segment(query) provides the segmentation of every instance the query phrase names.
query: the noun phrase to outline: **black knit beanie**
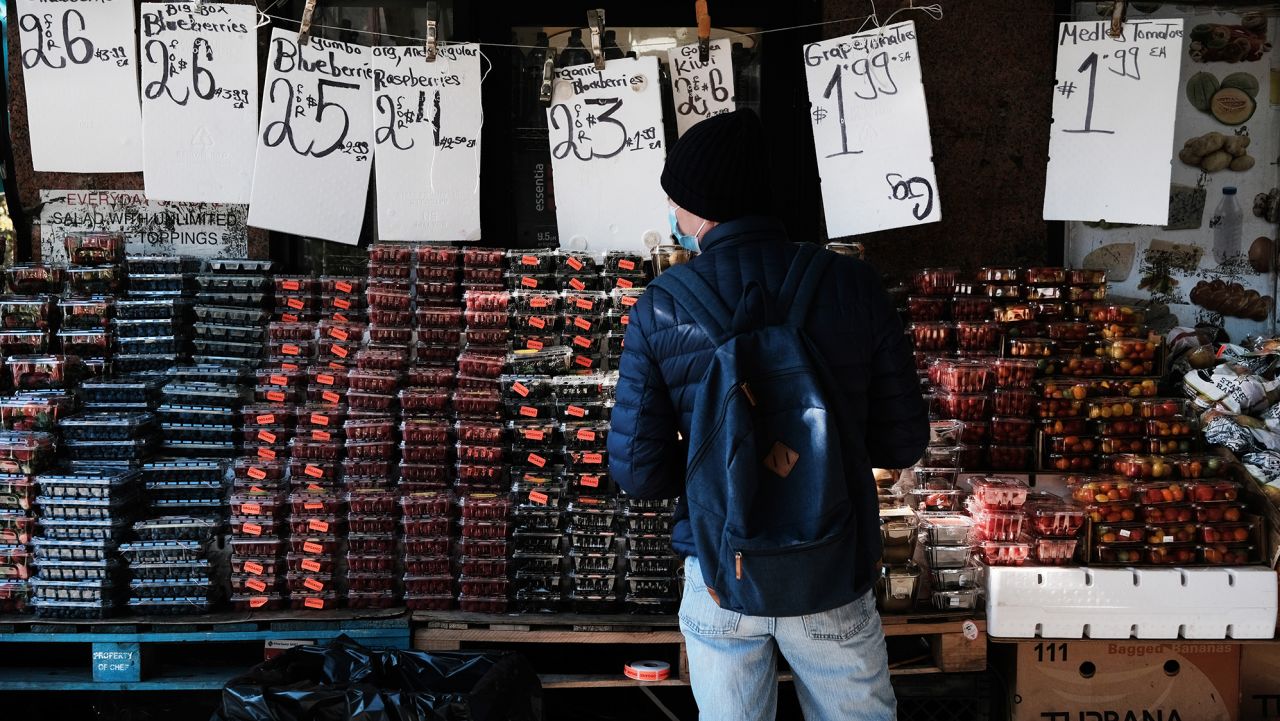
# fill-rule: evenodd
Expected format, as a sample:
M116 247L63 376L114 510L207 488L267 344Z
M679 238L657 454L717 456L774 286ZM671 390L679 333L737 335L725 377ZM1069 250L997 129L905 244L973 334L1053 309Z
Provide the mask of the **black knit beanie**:
M719 222L729 221L743 216L765 213L769 205L764 132L758 116L750 109L740 109L733 112L709 118L694 125L670 148L661 178L661 185L673 203L704 219Z

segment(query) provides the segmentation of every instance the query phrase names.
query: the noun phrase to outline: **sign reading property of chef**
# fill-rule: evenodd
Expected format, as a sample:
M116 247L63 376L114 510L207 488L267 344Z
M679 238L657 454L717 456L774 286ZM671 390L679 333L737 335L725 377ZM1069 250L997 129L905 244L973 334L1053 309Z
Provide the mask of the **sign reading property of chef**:
M373 158L372 86L369 48L315 37L306 46L298 45L297 33L276 28L272 33L260 120L249 219L251 226L356 245L364 217L366 190Z
M1122 36L1109 37L1110 21L1060 23L1058 35L1058 51L1044 208L1046 220L1074 220L1163 225L1168 221L1170 171L1170 152L1173 142L1183 31L1182 19L1130 20L1124 23Z
M720 39L710 43L708 62L701 63L697 44L681 46L667 50L678 132L681 136L697 122L710 117L731 112L735 109L734 94L734 82L730 40Z
M257 127L257 54L254 6L207 3L143 3L141 28L142 106L144 125L144 178L147 197L158 200L247 203L250 199Z
M655 57L610 60L603 71L591 64L566 67L556 70L552 103L547 112L559 236L562 247L595 252L642 249L660 243L669 234L666 199L659 183L665 155L658 63Z
M249 209L243 204L181 203L149 200L142 191L88 190L40 190L41 209L37 222L40 227L42 263L67 263L63 238L69 232L93 230L124 233L127 239L126 252L130 254L176 255L198 257L246 257L248 253L246 217Z
M65 172L128 172L142 169L142 126L138 95L136 27L132 0L95 0L91 2L67 2L63 0L17 0L19 57L22 63L33 164L36 171Z
M941 216L915 25L910 20L867 32L806 45L804 51L810 109L828 236L837 237L939 221Z
M450 241L480 239L479 175L480 171L480 131L482 123L480 50L477 44L441 46L434 61L427 62L425 47L372 47L375 167L377 196L378 235L381 240L415 240Z

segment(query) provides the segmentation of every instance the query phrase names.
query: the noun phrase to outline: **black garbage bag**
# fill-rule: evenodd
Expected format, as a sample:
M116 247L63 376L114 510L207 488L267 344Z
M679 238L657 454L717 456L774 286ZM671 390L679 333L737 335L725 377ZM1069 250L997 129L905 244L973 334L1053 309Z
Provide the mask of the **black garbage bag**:
M369 649L343 635L324 646L295 647L230 681L223 689L221 710L211 721L542 721L541 685L529 662L516 652L431 652Z

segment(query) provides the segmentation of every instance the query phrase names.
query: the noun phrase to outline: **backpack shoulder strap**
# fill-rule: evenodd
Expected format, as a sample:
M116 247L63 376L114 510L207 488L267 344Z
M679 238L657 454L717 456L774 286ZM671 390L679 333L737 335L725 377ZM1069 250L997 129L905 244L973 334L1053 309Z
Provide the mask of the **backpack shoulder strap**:
M691 269L680 264L665 271L662 277L671 279L662 286L670 293L678 304L691 314L696 322L717 346L723 344L732 326L732 313L720 296L718 291L700 275Z
M820 251L814 244L804 244L789 268L780 293L780 300L789 303L787 314L787 325L803 326L814 296L820 284L821 279L833 259L834 254Z

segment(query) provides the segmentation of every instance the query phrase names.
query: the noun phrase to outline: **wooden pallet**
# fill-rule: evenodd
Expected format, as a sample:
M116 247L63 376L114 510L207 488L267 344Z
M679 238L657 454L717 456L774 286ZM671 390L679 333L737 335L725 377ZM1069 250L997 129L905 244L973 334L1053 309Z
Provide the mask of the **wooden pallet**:
M187 618L171 617L131 617L94 621L55 621L22 616L0 616L0 651L8 651L12 657L24 657L24 648L79 644L88 663L58 666L0 666L0 691L102 690L107 691L157 690L215 690L262 660L264 645L270 641L324 643L343 634L368 646L409 648L411 638L408 614L401 608L383 612L322 611L312 612L220 613ZM201 644L188 652L174 654L175 645ZM151 657L164 655L168 663L150 663ZM232 653L214 653L210 643ZM206 662L206 657L217 655L220 663Z
M612 646L643 646L660 651L652 656L670 662L674 673L669 680L642 685L688 686L688 660L677 617L670 616L547 614L490 615L459 612L414 612L414 648L422 650L457 650L498 645L530 648L549 645L593 647ZM979 671L986 669L986 627L984 619L956 614L925 614L882 617L886 639L918 639L920 652L891 666L894 675ZM607 668L595 673L540 673L545 688L579 688L641 685L623 676L618 668ZM790 673L779 674L782 681L791 681Z

